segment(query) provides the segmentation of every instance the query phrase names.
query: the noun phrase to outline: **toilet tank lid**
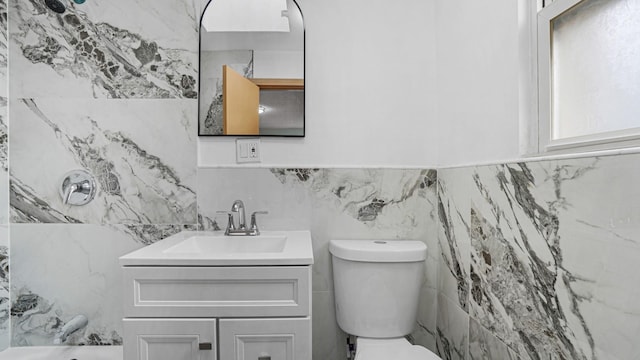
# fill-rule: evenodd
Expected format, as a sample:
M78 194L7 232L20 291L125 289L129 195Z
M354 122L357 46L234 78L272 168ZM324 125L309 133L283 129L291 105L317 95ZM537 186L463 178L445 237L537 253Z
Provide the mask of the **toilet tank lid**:
M426 245L420 241L414 240L331 240L329 246L329 250L332 255L345 260L367 262L414 262L426 260L427 249Z

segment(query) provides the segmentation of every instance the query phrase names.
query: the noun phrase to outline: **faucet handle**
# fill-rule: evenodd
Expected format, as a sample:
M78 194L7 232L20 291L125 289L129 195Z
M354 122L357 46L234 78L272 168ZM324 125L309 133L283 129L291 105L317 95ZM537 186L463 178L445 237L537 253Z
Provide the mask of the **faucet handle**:
M268 211L254 211L251 215L251 223L250 228L253 232L253 229L256 233L256 235L259 235L259 232L256 220L256 215L261 214L259 215L264 215L268 214Z
M68 205L84 205L91 201L95 197L97 189L97 184L92 174L87 171L82 169L78 169L69 172L65 174L60 188L59 189L60 196L62 197L63 204Z
M235 227L233 217L233 213L230 211L216 211L216 214L226 214L228 218L228 222L226 232L227 233L232 230L235 230Z

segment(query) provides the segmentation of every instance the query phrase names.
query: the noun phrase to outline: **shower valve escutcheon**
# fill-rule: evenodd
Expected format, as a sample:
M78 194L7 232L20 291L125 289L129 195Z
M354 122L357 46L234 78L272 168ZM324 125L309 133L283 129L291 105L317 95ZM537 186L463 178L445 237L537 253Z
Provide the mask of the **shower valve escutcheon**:
M64 205L84 205L91 201L94 198L97 191L97 184L93 175L85 170L79 169L68 172L64 175L59 192Z

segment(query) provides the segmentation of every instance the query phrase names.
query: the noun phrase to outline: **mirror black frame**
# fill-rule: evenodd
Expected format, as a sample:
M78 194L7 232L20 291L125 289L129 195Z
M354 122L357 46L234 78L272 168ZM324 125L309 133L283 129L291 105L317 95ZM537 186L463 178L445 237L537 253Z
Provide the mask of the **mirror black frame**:
M263 135L259 134L255 135L236 135L214 134L201 134L201 123L200 119L201 115L200 103L201 99L201 79L202 55L201 57L202 45L202 37L201 33L202 25L202 18L208 7L214 0L209 0L203 9L200 15L198 32L199 36L198 59L198 116L197 120L198 126L198 136L209 137L267 137L300 138L304 138L306 135L306 83L307 79L306 74L306 28L304 19L304 15L297 1L295 0L290 0L294 3L298 10L302 19L303 37L303 70L304 84L303 101L304 107L302 117L302 135L275 135L271 134L267 135Z

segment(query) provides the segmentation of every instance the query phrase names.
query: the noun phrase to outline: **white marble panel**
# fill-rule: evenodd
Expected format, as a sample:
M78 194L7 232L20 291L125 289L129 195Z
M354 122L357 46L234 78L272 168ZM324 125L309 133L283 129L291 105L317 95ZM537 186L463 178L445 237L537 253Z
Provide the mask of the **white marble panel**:
M1 0L0 3L0 97L4 98L8 97L8 29L8 25L6 20L8 15L7 6L7 0ZM2 116L6 116L6 113Z
M300 186L284 186L272 173L270 169L260 168L200 168L198 174L198 206L201 217L215 219L218 225L223 229L227 226L226 214L216 214L217 211L230 211L234 200L242 200L245 206L248 222L250 213L254 211L265 210L270 213L266 215L258 215L258 224L261 230L309 230L311 225L312 199L307 191Z
M93 23L106 24L137 34L143 38L155 41L161 48L182 49L198 52L198 44L197 37L199 29L198 22L199 0L112 0L108 2L88 1L81 5L71 4L72 9L86 14Z
M8 190L9 186L8 175L8 116L7 112L8 82L8 58L7 47L8 43L7 14L7 0L0 0L0 224L8 224Z
M121 344L122 295L122 283L118 257L142 246L125 234L105 226L74 224L12 224L11 232L12 346L52 345L57 329L78 315L85 315L88 319L88 325L69 338L66 345L100 345Z
M11 193L12 219L16 222L66 222L144 224L196 224L196 159L195 100L120 100L41 99L37 100L23 99L12 102L11 111L12 118L21 120L12 122L10 137L11 155ZM85 206L69 206L62 203L59 189L64 173L77 168L86 169L96 176L100 188L94 200Z
M442 359L449 360L465 360L469 359L469 315L455 303L450 300L445 296L439 294L438 299L437 334L436 342L437 346L437 353Z
M8 224L9 220L9 184L8 161L8 134L7 99L0 96L0 224ZM1 79L0 80L0 87L2 86Z
M65 1L66 11L59 15L47 7L44 1L11 1L9 10L10 38L10 53L12 72L11 87L12 96L23 98L47 97L120 98L197 98L198 41L197 0L113 0L109 1L87 1L83 5Z
M640 348L635 337L629 334L640 334L640 261L640 206L634 199L640 198L640 189L637 185L640 181L640 155L625 155L623 156L607 157L580 162L558 162L554 164L546 164L560 180L557 189L562 205L558 210L559 227L558 234L563 267L566 273L556 287L564 308L571 308L570 329L581 329L585 333L579 340L589 359L630 359L640 357Z
M113 225L107 225L114 229L125 234L135 241L143 245L149 245L182 231L195 231L200 230L199 224L191 224L157 225L122 224L121 224L117 224Z
M469 294L470 246L469 229L470 193L473 189L472 170L468 168L457 168L455 169L443 169L438 171L438 201L439 227L438 235L440 256L439 257L439 272L438 289L441 294L457 301L459 307L468 311Z
M314 234L326 238L327 244L330 239L344 238L403 239L417 239L425 242L428 248L427 268L425 286L435 288L437 276L437 250L437 222L435 188L436 172L431 170L373 169L273 169L274 173L284 185L301 184L311 193L314 199ZM337 219L336 211L342 215Z
M640 306L637 301L639 288L631 284L639 284L640 265L636 260L640 255L640 238L637 234L640 223L640 207L632 199L640 195L637 185L640 175L637 165L640 158L637 154L611 157L538 162L479 167L475 169L476 192L472 196L471 227L471 314L482 326L519 353L522 358L627 359L638 355L638 346L628 335L640 332Z
M432 189L437 173L425 170L381 169L273 169L274 175L278 177L283 184L289 184L297 182L304 183L306 188L313 193L316 199L332 202L338 209L364 223L381 231L392 229L396 238L401 238L412 232L414 226L424 220L419 217L430 212L403 212L402 209L414 209L421 206L426 192Z
M477 323L472 317L470 320L469 337L469 349L470 359L475 360L491 360L495 359L508 360L520 360L517 354L498 339L490 332Z
M577 347L580 332L565 333L568 312L564 312L554 286L563 275L557 237L558 219L553 200L554 192L549 190L544 184L555 184L550 177L536 175L531 169L537 163L478 167L474 175L477 190L472 199L470 222L471 244L471 314L482 325L523 356L528 353L535 353L534 359L557 356L575 359L583 358L583 350Z
M7 225L0 225L0 352L10 346L10 310L11 305L10 300L10 284L9 261L9 230Z
M436 289L424 287L426 288L421 289L420 302L418 312L417 326L411 334L414 344L421 345L427 348L437 354L437 339L438 293Z

